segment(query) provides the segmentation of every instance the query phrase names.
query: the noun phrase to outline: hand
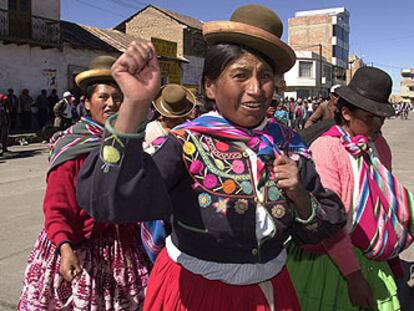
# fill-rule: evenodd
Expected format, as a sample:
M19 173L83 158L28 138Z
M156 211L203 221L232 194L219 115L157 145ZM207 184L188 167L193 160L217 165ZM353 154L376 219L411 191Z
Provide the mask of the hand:
M364 308L370 308L374 306L373 299L373 295L369 285L365 278L360 270L358 270L345 277L347 282L348 292L349 297L353 305L358 306Z
M160 86L160 70L155 49L153 45L149 42L137 42L133 41L128 48L118 59L112 66L112 75L122 91L124 98L124 104L131 104L137 106L145 106L143 110L147 111L152 101L158 94Z
M299 170L297 165L295 161L294 161L284 154L276 158L273 163L273 169L275 181L277 185L280 189L284 190L286 194L292 201L296 201L298 195L301 196L305 195L306 193L300 181L299 174Z
M81 269L80 264L78 257L74 251L72 249L69 243L65 243L60 247L61 256L60 273L65 280L71 283L72 279L81 273Z

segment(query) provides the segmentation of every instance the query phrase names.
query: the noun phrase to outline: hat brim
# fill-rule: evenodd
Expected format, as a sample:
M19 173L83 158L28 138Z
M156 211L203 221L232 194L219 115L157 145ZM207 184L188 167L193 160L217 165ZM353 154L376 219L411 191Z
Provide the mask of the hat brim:
M353 105L357 107L381 117L389 117L395 115L395 111L392 105L388 102L378 102L363 96L358 93L348 86L341 86L335 89L335 93L340 97L341 97Z
M270 58L270 60L274 62L275 67L274 68L276 74L281 74L286 72L294 66L296 60L296 56L292 48L275 35L260 28L239 22L227 21L216 21L212 22L208 22L203 25L203 35L206 41L210 45L225 43L232 43L251 48L261 53Z
M186 88L182 86L184 89L186 93L186 102L187 104L186 108L181 111L176 113L165 108L165 107L162 102L162 97L161 95L163 87L160 90L159 94L156 99L152 103L154 107L162 116L170 118L181 118L186 116L189 115L196 105L196 99L192 92L190 91Z
M93 70L89 70L79 73L75 78L75 82L81 89L85 89L88 85L95 83L115 82L111 74L111 70L109 69L91 69Z

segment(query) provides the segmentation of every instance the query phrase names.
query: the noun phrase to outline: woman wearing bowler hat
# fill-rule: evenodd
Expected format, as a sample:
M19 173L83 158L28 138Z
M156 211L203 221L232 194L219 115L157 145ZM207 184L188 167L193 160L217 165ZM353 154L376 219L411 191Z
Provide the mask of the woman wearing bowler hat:
M312 155L324 186L335 191L341 198L344 203L348 222L346 228L335 236L323 242L320 248L304 247L305 251L293 245L288 248L289 258L288 266L295 284L303 310L358 310L362 307L371 310L400 310L396 285L394 279L402 276L398 255L411 244L414 231L413 197L391 172L391 151L381 133L385 118L394 115L394 108L388 101L392 88L392 81L389 75L380 69L372 67L363 67L357 71L349 85L337 88L335 92L339 97L335 118L336 124L311 144Z
M28 259L23 288L17 310L138 310L142 308L149 272L150 263L142 247L138 223L119 225L110 225L99 223L82 210L76 198L76 181L79 171L91 150L98 149L103 138L104 124L107 119L119 110L124 97L111 74L111 66L116 61L115 57L102 55L93 59L89 69L77 75L75 81L85 94L85 107L88 111L88 116L81 118L79 122L53 137L50 144L50 165L47 175L47 184L43 207L45 219L43 228Z
M316 243L340 230L345 224L340 200L334 193L323 188L305 146L300 137L281 124L268 120L265 113L272 100L274 89L274 76L285 72L293 66L295 59L294 51L280 40L282 33L282 22L272 10L256 5L247 5L236 9L230 21L208 22L203 27L204 37L209 45L205 61L202 80L205 96L216 103L217 112L211 112L173 129L162 146L151 156L143 152L140 142L144 136L146 117L149 106L159 91L160 71L153 46L149 43L133 43L113 67L113 75L125 95L125 100L118 115L110 118L106 124L106 136L100 152L95 152L87 161L78 179L78 198L86 211L101 221L120 223L170 218L173 233L166 239L166 246L159 255L152 270L143 310L300 310L297 298L285 265L287 255L282 244L290 234L299 243ZM109 150L118 157L108 157Z
M177 84L168 84L161 88L160 93L153 102L153 106L155 109L155 120L149 123L146 128L145 144L152 145L157 138L168 135L169 131L176 126L185 122L187 117L189 116L195 107L196 99L192 92L184 86Z

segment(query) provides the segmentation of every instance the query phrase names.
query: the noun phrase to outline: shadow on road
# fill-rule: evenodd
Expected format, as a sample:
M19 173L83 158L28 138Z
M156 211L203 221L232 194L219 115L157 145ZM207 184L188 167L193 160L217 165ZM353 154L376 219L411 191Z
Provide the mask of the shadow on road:
M27 158L32 157L45 152L45 150L23 150L25 151L20 151L6 152L1 155L0 156L0 164L6 162L6 160L17 159L23 158Z

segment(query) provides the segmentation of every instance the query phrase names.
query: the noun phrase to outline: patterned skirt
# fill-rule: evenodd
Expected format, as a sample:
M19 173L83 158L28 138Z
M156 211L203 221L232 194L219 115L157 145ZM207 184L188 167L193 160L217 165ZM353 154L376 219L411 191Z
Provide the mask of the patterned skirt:
M64 280L59 273L60 265L60 255L56 253L56 248L48 239L44 230L40 234L28 259L28 263L25 274L24 285L18 306L18 310L34 310L38 311L45 310L141 310L143 303L149 272L150 262L142 248L138 231L135 237L128 237L128 243L125 243L118 230L118 226L108 226L103 233L84 242L76 250L83 271L71 283Z
M187 270L180 265L171 260L165 248L164 248L158 256L151 274L144 306L144 310L149 311L160 311L164 310L185 311L231 311L235 310L240 311L299 311L300 309L297 297L286 266L274 277L266 282L258 284L246 285L231 285L218 281L209 280L199 275L197 275ZM272 303L275 307L270 307Z
M301 248L297 246L293 242L289 242L287 249L288 253L288 269L299 297L300 303L303 311L357 311L362 309L353 305L349 299L346 281L328 255L324 254L317 254L306 252ZM373 293L375 307L368 310L373 311L396 311L401 309L397 295L397 288L390 267L386 261L375 261L367 259L358 248L354 249L361 267L362 272L370 286Z

